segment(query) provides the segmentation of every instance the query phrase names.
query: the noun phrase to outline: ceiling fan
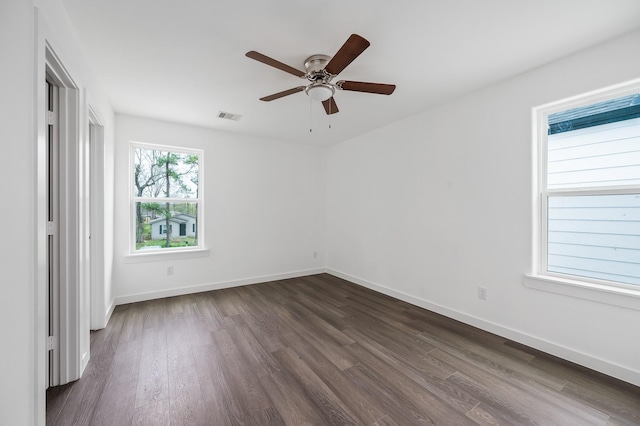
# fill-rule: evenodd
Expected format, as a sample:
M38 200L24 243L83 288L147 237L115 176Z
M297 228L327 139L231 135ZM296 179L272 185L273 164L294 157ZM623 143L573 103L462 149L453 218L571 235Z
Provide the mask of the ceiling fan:
M245 56L309 81L308 85L300 86L260 98L263 101L270 101L303 91L311 98L316 100L321 101L327 114L333 114L339 112L337 105L333 97L337 89L342 90L389 95L393 93L396 85L342 80L332 83L332 79L342 71L371 44L365 39L357 34L352 34L344 44L333 57L320 54L313 55L307 58L304 63L305 71L297 69L255 51L247 52Z

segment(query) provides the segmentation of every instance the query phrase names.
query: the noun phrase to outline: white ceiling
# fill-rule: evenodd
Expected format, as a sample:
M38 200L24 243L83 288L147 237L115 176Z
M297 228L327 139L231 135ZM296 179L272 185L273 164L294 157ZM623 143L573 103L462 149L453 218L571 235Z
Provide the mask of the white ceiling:
M116 112L302 143L331 144L357 136L457 96L504 79L608 39L630 32L640 26L640 0L365 0L107 0L62 0L88 57ZM340 112L328 117L319 103L313 105L303 92L269 102L258 101L261 97L302 85L307 81L245 57L247 51L254 50L304 71L304 59L313 54L333 55L353 32L369 40L372 45L335 79L397 84L397 90L390 96L341 91L334 95ZM244 115L238 122L217 118L218 110Z

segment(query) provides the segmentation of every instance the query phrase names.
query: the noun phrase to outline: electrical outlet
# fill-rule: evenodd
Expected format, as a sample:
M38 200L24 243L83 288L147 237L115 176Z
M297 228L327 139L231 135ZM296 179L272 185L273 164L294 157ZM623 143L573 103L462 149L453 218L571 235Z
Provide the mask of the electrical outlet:
M167 275L172 275L174 274L174 270L173 266L168 266L167 269Z
M487 300L487 288L483 287L478 287L478 298L482 300Z

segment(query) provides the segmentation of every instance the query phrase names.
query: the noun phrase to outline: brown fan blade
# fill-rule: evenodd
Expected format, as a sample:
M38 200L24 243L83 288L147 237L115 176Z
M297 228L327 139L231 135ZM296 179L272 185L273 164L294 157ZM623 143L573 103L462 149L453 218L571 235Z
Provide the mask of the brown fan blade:
M327 72L333 75L337 75L344 69L367 48L369 47L370 43L362 37L356 34L352 34L349 38L329 62L325 68Z
M298 77L305 77L305 72L301 71L283 63L255 51L246 52L246 56L257 61L261 62L265 64L289 73L294 75Z
M335 84L339 87L344 90L351 91L363 92L379 94L389 95L393 93L396 87L395 85L363 82L351 81L340 81Z
M339 110L336 103L334 98L332 97L322 102L323 105L327 115L330 115L339 112Z
M290 89L277 93L267 96L260 98L261 101L270 101L284 97L304 90L304 86L300 86L295 88Z

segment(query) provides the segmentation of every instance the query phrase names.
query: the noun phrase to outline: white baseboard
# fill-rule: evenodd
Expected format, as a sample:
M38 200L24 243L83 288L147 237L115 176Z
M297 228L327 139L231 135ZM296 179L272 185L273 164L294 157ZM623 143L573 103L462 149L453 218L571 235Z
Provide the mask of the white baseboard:
M99 330L105 328L107 325L115 308L115 302L116 301L112 300L108 308L104 318L101 322L92 326L91 331Z
M81 357L80 372L80 377L81 377L85 370L87 366L90 359L90 352L88 351L86 352L84 352Z
M116 306L115 300L112 300L107 311L106 317L105 320L104 327L106 327L111 317Z
M387 295L470 325L522 344L586 367L640 387L640 372L590 355L505 326L481 319L477 317L401 292L331 268L327 268L326 273L330 274L370 289Z
M209 291L267 282L313 275L326 272L326 268L318 268L307 270L290 272L286 273L233 280L170 289L158 291L121 296L116 298L113 306L162 298Z

